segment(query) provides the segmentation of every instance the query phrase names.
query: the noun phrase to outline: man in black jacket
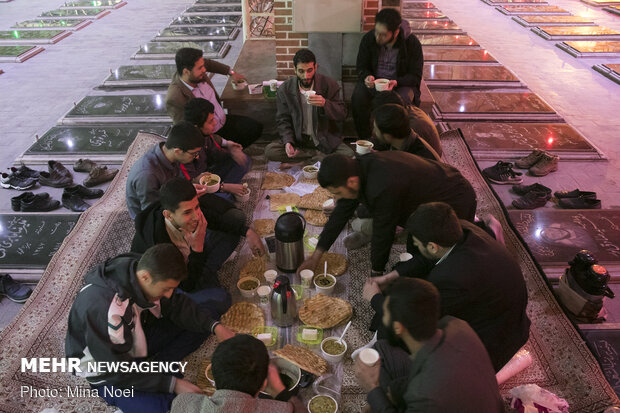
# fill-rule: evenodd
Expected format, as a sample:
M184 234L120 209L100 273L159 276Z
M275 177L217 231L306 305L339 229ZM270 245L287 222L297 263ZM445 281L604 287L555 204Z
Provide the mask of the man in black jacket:
M380 326L380 317L383 301L379 288L402 276L421 277L434 284L439 291L441 298L441 313L467 321L480 338L489 353L495 372L499 371L528 340L530 321L526 313L528 298L524 279L518 264L505 247L495 240L483 230L470 222L459 220L450 206L442 202L434 202L419 206L407 221L407 228L418 251L413 259L398 265L394 271L367 283L364 288L364 297L369 300L378 314L373 321L374 326Z
M142 255L131 253L120 255L94 267L85 276L85 285L78 294L70 311L65 345L66 357L80 359L80 370L75 373L84 376L92 387L109 405L116 406L126 412L167 412L175 395L183 393L201 393L200 389L189 381L156 371L152 363L160 361L182 375L185 368L181 360L199 347L210 334L215 334L219 342L232 337L233 333L214 319L222 315L207 306L198 306L185 295L176 292L176 288L186 275L186 267L181 253L172 244L160 244L149 249ZM105 362L109 363L106 371L101 369ZM110 370L124 367L126 372ZM96 369L89 368L89 363L95 363ZM122 395L115 394L120 390L124 390Z
M397 226L404 226L409 215L421 204L434 201L444 201L453 206L459 217L473 221L476 208L476 196L471 184L453 167L436 161L428 160L412 154L399 151L369 153L354 159L335 154L327 156L322 162L318 175L319 184L330 191L337 200L337 204L321 234L315 251L312 256L302 263L300 269L315 268L324 252L328 250L354 213L360 202L367 208L373 221L371 252L372 276L382 275L387 262Z
M389 88L396 91L402 98L406 105L411 103L420 106L420 88L423 70L423 54L421 44L415 35L409 33L409 25L403 21L398 11L387 7L376 14L375 21L375 28L363 36L359 48L356 65L358 76L358 80L352 96L352 111L359 139L369 139L371 134L370 125L370 119L371 101L375 94L375 80L382 78L390 80Z

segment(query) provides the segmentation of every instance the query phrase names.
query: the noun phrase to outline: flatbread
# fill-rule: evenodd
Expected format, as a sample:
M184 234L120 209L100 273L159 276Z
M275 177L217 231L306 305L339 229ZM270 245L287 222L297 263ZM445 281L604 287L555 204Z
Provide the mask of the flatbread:
M322 211L312 210L314 209L309 209L305 212L304 216L308 224L316 226L323 226L328 222L328 218ZM328 265L329 267L329 262Z
M221 318L221 324L222 324L234 332L244 334L250 334L255 327L265 326L265 318L263 312L260 307L255 304L246 302L240 302L233 305Z
M327 272L335 276L340 276L346 271L347 267L347 259L344 255L335 253L325 252L322 256L314 271L315 271L315 274L319 274L323 273L324 269L325 261L327 261Z
M311 373L318 377L328 372L328 366L329 368L327 361L310 350L306 348L289 344L286 344L283 348L273 352L278 356L281 357L296 365L302 369Z
M313 209L314 210L322 211L324 202L332 198L332 194L328 191L323 189L322 191L318 191L319 187L311 193L302 196L298 205L299 208Z
M352 307L350 303L340 298L327 296L319 293L309 299L304 300L304 304L298 313L300 319L304 324L325 329L334 327L348 321L352 316Z
M254 231L261 237L272 234L274 233L275 223L274 219L257 219L253 221Z
M288 174L284 173L266 172L264 180L262 184L261 189L266 190L270 190L281 189L287 187L291 185L295 182L295 178Z
M265 281L264 277L264 273L266 270L266 256L261 257L254 257L249 260L243 267L240 271L239 278L250 277L254 277L261 281Z
M279 208L287 206L295 206L299 203L300 197L298 194L292 193L276 193L274 194L270 194L270 211L277 211Z
M298 181L300 183L316 185L318 186L319 184L318 180L315 176L315 178L307 178L303 176L301 176Z

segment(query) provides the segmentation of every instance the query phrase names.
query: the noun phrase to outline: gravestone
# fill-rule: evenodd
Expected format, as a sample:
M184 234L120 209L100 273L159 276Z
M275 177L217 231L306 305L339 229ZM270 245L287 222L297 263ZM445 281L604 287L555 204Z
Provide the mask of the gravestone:
M0 269L44 269L60 246L65 238L73 229L79 218L79 214L0 214Z
M608 78L613 81L620 84L620 64L602 64L593 66L594 69Z
M503 5L530 5L543 4L547 4L549 3L545 0L482 0L483 2L487 4L496 6Z
M509 5L505 6L496 7L496 9L502 13L508 15L570 15L571 13L564 9L557 6L551 5Z
M196 4L201 4L218 5L237 6L241 4L241 0L199 0L194 3Z
M43 12L37 17L41 19L56 19L60 18L67 19L98 19L110 13L110 10L100 9L56 9L51 11Z
M616 6L614 6L604 7L603 10L616 15L620 15L620 5Z
M497 65L499 64L493 56L486 50L480 49L476 50L472 49L451 49L435 47L424 47L423 51L425 63L445 63L450 62L462 64L476 64L474 65L487 64Z
M60 161L69 161L84 158L109 163L123 161L126 151L140 131L166 136L169 130L168 126L153 124L139 124L130 126L123 125L89 126L57 126L53 127L31 145L17 160L29 164L46 164L49 159Z
M194 6L187 8L183 14L185 16L211 16L220 15L237 14L241 14L242 10L242 6L222 6L203 5L199 6Z
M102 87L108 87L112 88L119 87L168 87L176 70L175 64L167 65L141 65L121 66L113 71L110 74L103 83Z
M234 40L237 36L240 28L223 26L221 27L169 27L162 30L158 34L154 39L156 41L198 41L221 40Z
M16 30L10 31L0 31L0 44L10 43L11 44L54 44L58 42L71 34L71 31L55 30L30 30L28 31Z
M599 362L605 376L617 395L620 395L620 330L616 329L613 330L599 329L582 331L588 345Z
M535 27L530 30L546 40L620 40L620 32L601 26L582 26L552 27L543 26L541 27Z
M456 48L479 48L479 44L474 39L467 35L439 35L426 34L417 36L423 47L433 46L431 47Z
M437 10L437 8L433 3L427 2L421 2L415 3L405 2L403 5L402 10Z
M412 34L466 34L457 24L450 20L445 20L441 21L437 20L410 20L409 23L411 30Z
M218 16L180 16L176 18L170 23L170 27L175 27L179 26L183 27L187 26L192 27L237 26L242 25L242 16L238 15L222 15Z
M620 57L620 41L567 41L565 42L557 43L556 46L577 58L586 58L590 57L594 58L603 57Z
M27 60L32 57L44 50L41 46L28 45L4 46L0 45L0 62L13 62L20 63Z
M423 78L429 87L520 87L524 86L515 75L503 66L493 66L483 65L477 66L469 65L441 64L431 63L424 66Z
M79 102L60 120L60 124L65 125L78 125L104 123L142 123L155 122L169 124L171 120L166 111L165 104L165 96L160 94L153 95L124 95L87 96Z
M402 18L406 20L450 20L446 15L439 11L427 10L428 11L418 10L404 10L402 13Z
M17 28L21 30L33 30L48 29L61 28L64 30L69 30L76 31L81 29L92 23L92 20L82 19L56 19L44 20L40 19L38 20L28 20L17 23L11 27L13 28Z
M585 17L569 15L552 16L544 15L525 15L523 16L516 16L512 17L513 20L525 27L542 26L573 26L577 25L582 26L593 26L597 24Z
M92 8L105 9L117 9L126 5L127 3L122 0L99 0L95 1L87 0L79 0L77 1L70 1L63 4L60 8L63 9L88 9Z
M131 58L136 59L146 59L155 60L168 59L173 60L178 49L185 47L189 47L203 50L203 57L211 59L224 58L230 48L230 44L224 41L209 41L207 42L150 42L142 46L138 52Z

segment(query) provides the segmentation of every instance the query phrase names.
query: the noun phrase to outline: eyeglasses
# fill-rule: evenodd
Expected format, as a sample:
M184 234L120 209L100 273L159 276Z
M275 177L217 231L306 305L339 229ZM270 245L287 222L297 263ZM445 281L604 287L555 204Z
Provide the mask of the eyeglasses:
M193 158L194 159L198 158L201 151L202 150L199 150L194 152L187 151L183 151L191 155Z

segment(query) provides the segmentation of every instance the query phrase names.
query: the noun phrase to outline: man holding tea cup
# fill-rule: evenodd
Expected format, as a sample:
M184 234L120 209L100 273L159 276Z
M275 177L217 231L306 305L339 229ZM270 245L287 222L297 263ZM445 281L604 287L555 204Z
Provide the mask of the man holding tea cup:
M414 34L410 34L409 24L402 19L398 11L387 7L376 14L374 29L364 35L360 43L356 64L359 80L356 85L352 97L352 106L353 116L357 132L360 139L369 139L371 135L370 115L372 99L378 91L394 90L400 95L406 104L420 105L420 90L423 68L423 55L421 43Z
M345 103L342 99L340 86L335 80L323 75L316 73L318 67L315 56L309 49L300 49L294 56L293 60L296 76L287 79L277 90L277 106L276 123L282 142L271 142L265 149L265 154L268 160L284 162L312 158L316 160L322 159L326 154L337 153L347 156L354 156L351 148L344 144L340 124L345 120L347 112Z

